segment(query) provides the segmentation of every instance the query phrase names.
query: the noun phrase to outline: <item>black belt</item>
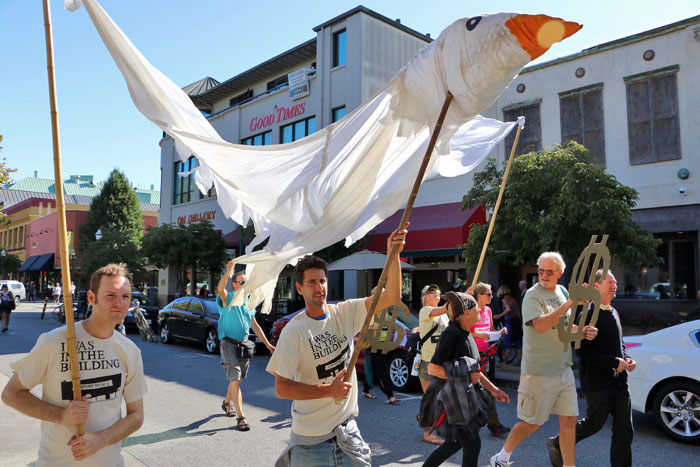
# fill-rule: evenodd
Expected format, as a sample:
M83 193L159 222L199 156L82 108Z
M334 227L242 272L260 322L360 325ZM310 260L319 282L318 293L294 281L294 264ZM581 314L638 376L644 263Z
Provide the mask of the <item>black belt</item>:
M227 336L226 336L222 339L224 340L234 344L239 344L237 343L243 342L229 337Z

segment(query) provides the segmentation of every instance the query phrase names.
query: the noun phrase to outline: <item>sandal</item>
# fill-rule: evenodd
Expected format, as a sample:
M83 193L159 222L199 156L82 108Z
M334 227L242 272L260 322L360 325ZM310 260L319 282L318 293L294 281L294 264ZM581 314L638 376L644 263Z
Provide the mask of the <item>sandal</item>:
M394 405L400 402L401 400L393 396L389 398L387 402Z
M364 392L363 394L365 398L372 399L376 399L376 396L368 392Z
M240 431L249 431L251 426L247 423L245 415L237 418L237 429Z
M227 417L234 417L236 416L236 412L234 406L229 401L228 403L224 400L222 403L222 409L226 414Z

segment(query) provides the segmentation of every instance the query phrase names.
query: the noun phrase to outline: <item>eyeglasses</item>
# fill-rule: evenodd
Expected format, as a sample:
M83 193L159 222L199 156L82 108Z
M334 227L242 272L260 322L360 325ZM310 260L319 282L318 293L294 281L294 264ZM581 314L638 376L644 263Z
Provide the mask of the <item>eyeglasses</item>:
M555 270L549 269L538 269L538 274L541 275L546 274L544 275L551 276L557 272L561 270L557 269L553 269Z
M244 285L245 283L245 281L234 281L240 285Z
M491 292L484 294L483 295L489 296L493 296L493 293L489 293Z

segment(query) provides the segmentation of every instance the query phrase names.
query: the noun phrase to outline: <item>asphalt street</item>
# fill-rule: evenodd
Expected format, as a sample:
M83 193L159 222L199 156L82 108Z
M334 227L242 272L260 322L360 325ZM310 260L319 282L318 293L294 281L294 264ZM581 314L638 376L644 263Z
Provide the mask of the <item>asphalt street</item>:
M248 378L243 383L245 413L252 428L248 433L235 430L235 419L225 417L220 407L227 384L218 356L208 355L203 346L179 343L173 345L155 344L141 340L138 334L128 335L142 350L148 388L145 398L145 421L143 427L123 442L123 452L127 466L271 466L286 445L290 430L290 401L278 399L274 393L274 378L264 371L269 357L265 355L253 358ZM434 447L420 441L421 432L415 420L421 394L396 394L403 400L397 405L387 404L379 390L375 388L376 401L360 398L358 424L373 453L373 466L420 466ZM636 466L698 465L700 446L672 442L660 432L650 414L634 413L635 437L633 449ZM11 316L10 332L0 334L0 384L3 388L11 374L10 364L30 350L38 335L60 325L50 314L40 320L41 305L22 303ZM35 459L39 433L39 423L0 403L0 417L3 435L0 444L0 466L32 465ZM547 424L518 447L512 458L517 467L549 466L546 439L559 429L553 416ZM577 465L581 467L609 466L610 421L601 432L577 445ZM509 375L502 372L498 383L510 395L511 403L498 405L502 423L511 427L516 421L516 394L513 371ZM501 448L504 440L492 437L484 427L481 434L482 443L480 465L488 466L488 459ZM460 452L443 465L461 465ZM585 399L579 399L580 412L585 414Z

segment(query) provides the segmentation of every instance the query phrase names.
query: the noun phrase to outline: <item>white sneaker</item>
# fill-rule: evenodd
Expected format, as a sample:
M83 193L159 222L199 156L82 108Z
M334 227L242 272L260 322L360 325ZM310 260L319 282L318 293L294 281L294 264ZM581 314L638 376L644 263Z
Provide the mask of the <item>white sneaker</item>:
M508 467L512 465L513 465L513 463L509 461L504 462L500 461L498 461L498 453L490 458L490 467Z

